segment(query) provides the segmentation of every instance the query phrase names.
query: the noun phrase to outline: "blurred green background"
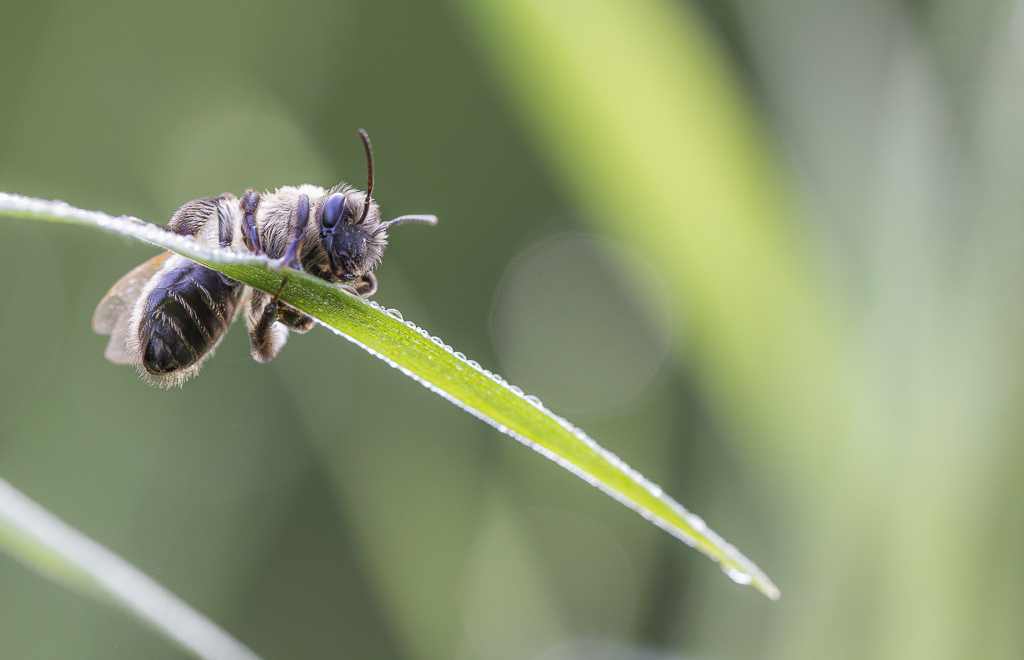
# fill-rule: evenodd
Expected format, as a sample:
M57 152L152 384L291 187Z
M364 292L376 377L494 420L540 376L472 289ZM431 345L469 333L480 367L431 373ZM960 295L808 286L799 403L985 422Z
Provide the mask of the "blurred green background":
M0 189L163 222L186 200L227 191L365 180L359 126L374 138L378 199L386 216L435 212L440 225L394 230L375 298L545 401L704 518L763 568L784 592L778 604L726 580L713 564L625 508L323 329L295 337L271 365L252 362L244 330L234 328L199 377L178 391L156 391L102 358L105 339L90 332L91 312L111 283L155 250L87 229L3 220L0 251L0 476L165 585L268 659L323 657L484 660L588 658L1007 658L1024 656L1024 456L1020 413L1024 304L1024 8L1010 1L614 0L315 1L291 3L5 2L0 6ZM183 658L183 653L135 621L0 558L0 658Z

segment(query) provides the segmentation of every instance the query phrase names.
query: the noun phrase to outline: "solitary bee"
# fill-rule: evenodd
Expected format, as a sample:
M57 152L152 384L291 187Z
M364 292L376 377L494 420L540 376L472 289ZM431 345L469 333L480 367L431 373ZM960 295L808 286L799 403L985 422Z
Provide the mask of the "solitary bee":
M175 253L165 252L136 267L114 284L97 306L92 323L95 332L111 336L104 355L115 364L134 364L145 381L164 388L180 385L196 374L204 361L213 353L229 325L244 307L254 360L264 363L274 358L286 341L290 330L305 334L315 325L311 316L279 300L280 290L272 297ZM166 227L172 232L195 237L200 243L265 255L332 283L348 284L363 298L376 292L377 283L372 271L379 263L392 226L409 222L437 224L433 215L406 215L381 223L379 206L372 200L373 176L372 148L366 131L360 130L367 157L367 189L365 194L342 182L328 190L312 185L286 186L262 195L249 188L240 199L229 193L188 202L175 213Z

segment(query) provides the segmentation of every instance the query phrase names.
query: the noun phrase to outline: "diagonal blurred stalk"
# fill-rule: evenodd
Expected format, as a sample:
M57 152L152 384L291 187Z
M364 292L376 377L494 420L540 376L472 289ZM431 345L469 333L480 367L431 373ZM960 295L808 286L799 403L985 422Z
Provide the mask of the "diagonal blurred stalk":
M169 639L202 660L259 660L255 654L211 621L124 560L68 525L5 481L0 478L0 549L40 574L88 595L126 610L164 635Z
M460 4L543 148L597 228L636 248L652 260L674 288L685 314L684 361L694 361L724 420L754 449L752 458L779 461L797 478L831 474L848 448L852 415L849 402L850 350L830 307L796 222L793 203L722 54L683 4L661 0L461 0Z

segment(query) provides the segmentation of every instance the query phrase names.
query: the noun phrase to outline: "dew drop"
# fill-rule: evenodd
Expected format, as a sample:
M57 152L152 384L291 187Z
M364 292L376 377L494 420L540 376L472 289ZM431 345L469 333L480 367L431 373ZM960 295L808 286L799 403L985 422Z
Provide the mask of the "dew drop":
M465 354L461 352L455 352L454 355L457 358L463 361L464 361L468 360Z
M404 322L403 316L398 309L386 309L385 312L388 315L394 318L400 322Z
M730 567L723 567L723 570L729 578L738 584L747 585L751 583L752 579L751 575L740 570L734 567L728 566Z

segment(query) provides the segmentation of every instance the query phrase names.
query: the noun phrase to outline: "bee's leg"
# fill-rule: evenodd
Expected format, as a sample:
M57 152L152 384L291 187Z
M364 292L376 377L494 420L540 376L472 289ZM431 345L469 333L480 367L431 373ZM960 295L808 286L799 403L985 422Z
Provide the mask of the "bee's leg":
M367 272L358 278L353 285L353 287L360 297L368 297L374 294L377 289L377 280L372 272Z
M305 333L312 329L315 325L315 321L312 317L289 305L283 302L278 304L280 308L279 315L279 321L292 330L301 334Z
M255 219L255 214L260 202L260 195L255 191L251 189L247 189L240 202L240 208L243 213L243 217L241 227L243 238L247 248L251 251L257 254L263 254L263 250L259 233Z
M259 312L259 306L263 304L266 294L254 290L251 306L251 315L247 319L250 323L250 335L252 354L257 361L262 363L267 362L274 358L283 346L287 338L288 329L283 326L275 326L276 322L280 320L281 312L279 297L287 281L286 276L275 294L267 304ZM253 318L258 312L259 316L254 322Z
M301 269L301 265L299 261L298 254L303 237L309 214L309 199L307 195L303 194L299 196L296 213L291 220L291 239L283 257L282 262L296 269Z

